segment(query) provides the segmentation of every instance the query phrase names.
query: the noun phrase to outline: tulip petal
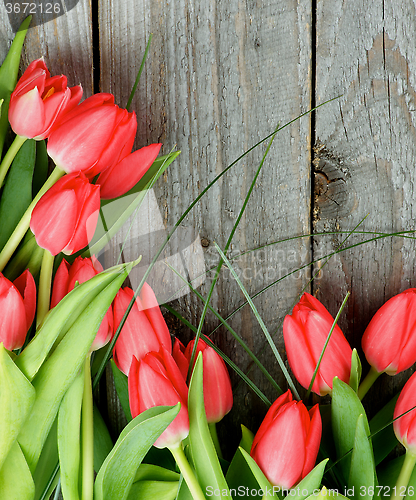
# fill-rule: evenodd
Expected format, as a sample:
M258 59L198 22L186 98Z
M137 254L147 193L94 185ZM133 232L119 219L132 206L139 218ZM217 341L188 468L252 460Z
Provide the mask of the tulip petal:
M5 348L10 351L22 347L26 336L27 330L26 313L22 297L16 287L8 280L4 276L0 274L0 301L2 312L0 316L0 342L3 342Z
M68 119L66 115L60 126L53 130L49 138L47 147L49 155L59 167L68 172L72 172L87 169L94 165L106 146L108 141L112 134L117 113L116 108L106 106L96 109L91 109L83 113L77 114L71 119ZM73 113L78 110L76 108L71 112L67 114Z
M302 478L306 477L313 468L314 468L320 444L322 435L322 422L318 403L309 412L310 422L308 431L306 439L306 454L305 461L302 473Z
M124 194L137 184L153 163L160 151L161 144L153 144L142 148L132 153L126 157L119 163L101 173L97 181L101 188L101 198L106 199L110 199L115 198Z
M36 287L34 279L32 275L29 270L26 270L17 278L12 282L16 287L20 293L23 300L26 316L26 332L28 331L34 319L36 310Z
M44 105L41 96L37 87L24 94L16 97L10 102L9 113L9 121L12 128L15 133L23 137L31 138L38 135L43 131L45 118Z
M63 190L48 197L47 202L42 203L42 198L35 207L32 213L30 227L36 238L38 245L49 250L53 255L57 255L67 245L73 234L76 221L77 207L77 203L75 193L71 190Z
M278 485L284 488L290 488L298 482L302 476L302 470L305 459L305 439L302 430L302 420L296 404L289 404L285 409L278 417L274 419L273 424L269 426L266 433L258 443L255 452L251 454L263 472L273 485Z
M69 266L68 262L64 259L63 259L56 272L53 283L51 301L50 307L51 309L57 305L63 298L68 292L68 286Z
M161 345L171 353L172 348L172 343L170 333L159 306L159 304L151 287L145 282L142 287L140 294L140 302L143 309Z

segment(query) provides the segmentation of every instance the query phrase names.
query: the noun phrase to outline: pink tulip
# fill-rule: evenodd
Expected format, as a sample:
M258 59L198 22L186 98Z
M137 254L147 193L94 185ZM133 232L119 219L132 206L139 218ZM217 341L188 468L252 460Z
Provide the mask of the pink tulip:
M40 140L48 137L61 118L78 104L82 96L82 88L79 86L67 88L67 80L64 75L51 77L43 59L38 59L30 64L18 82L16 87L11 96L8 115L10 124L14 132L23 137Z
M55 307L64 296L74 289L76 283L81 284L103 271L101 264L95 257L89 258L83 258L80 256L75 259L72 265L69 265L67 261L63 259L55 275L52 291L51 304L51 308ZM99 349L108 343L111 339L113 335L113 316L112 307L110 307L107 312L101 324L91 348L92 351Z
M137 123L135 112L130 113L114 104L114 95L101 93L93 95L67 114L50 136L48 143L48 153L58 166L66 172L71 172L81 170L90 178L102 173L97 181L101 188L101 197L107 199L113 198L123 195L137 183L152 164L159 152L161 144L153 144L131 153L135 138Z
M199 339L195 359L197 358L199 352L202 352L203 362L203 381L204 403L208 423L217 423L231 410L233 403L233 397L231 383L228 371L224 361L214 349L206 344L202 339ZM187 346L184 354L188 362L190 362L194 341L191 341Z
M36 286L33 278L29 271L27 270L12 283L0 273L0 307L1 311L0 320L0 340L6 349L11 350L17 349L23 346L28 331L34 319L36 307Z
M289 364L296 378L303 387L308 388L329 332L334 320L324 306L316 298L305 292L293 310L292 315L287 315L284 320L283 329L284 340ZM333 379L336 376L347 384L350 378L352 350L340 329L336 324L330 340L327 346L312 387L312 391L322 396L331 392Z
M61 178L45 193L36 205L32 213L30 227L35 236L39 246L48 250L54 255L63 252L69 255L78 251L87 246L95 231L100 205L99 187L91 184L82 172L75 172Z
M318 404L308 411L302 402L292 401L292 393L288 390L285 394L281 395L269 409L254 439L250 453L271 484L286 489L291 488L309 473L314 466L319 448L322 432L322 424Z
M396 436L400 443L408 450L416 456L416 409L411 410L416 406L416 372L409 379L403 388L397 401L394 412L393 419L398 419L393 421L393 428Z
M189 432L189 423L187 407L187 396L188 390L179 369L170 353L161 346L159 353L150 352L140 361L133 357L128 378L128 383L130 407L133 418L149 408L162 405L174 405L181 402L181 410L174 420L154 443L157 448L172 447L177 447Z
M139 361L149 352L154 351L158 352L161 345L171 353L172 346L170 334L159 307L155 296L150 286L145 283L131 310L116 342L113 353L115 363L122 372L128 375L133 356ZM134 291L129 288L124 288L118 292L113 304L114 314L114 331L116 331L130 302L134 295Z
M391 376L405 370L416 362L416 287L405 291L391 298L378 310L371 320L362 337L362 347L368 362L379 373L385 372Z

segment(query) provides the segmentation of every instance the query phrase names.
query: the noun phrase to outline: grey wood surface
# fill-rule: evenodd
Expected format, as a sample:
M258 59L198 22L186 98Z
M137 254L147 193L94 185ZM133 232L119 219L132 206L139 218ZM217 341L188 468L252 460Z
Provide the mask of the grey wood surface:
M341 94L340 100L320 108L316 114L315 132L318 149L315 160L316 194L314 227L316 231L340 230L350 231L365 217L358 230L388 232L414 230L414 193L416 148L415 135L416 37L415 31L416 15L414 2L393 0L376 2L331 2L331 8L327 8L328 2L318 2L316 25L316 103ZM340 325L352 343L359 347L362 333L374 313L390 297L416 284L414 273L415 240L393 237L363 245L342 253L332 259L322 271L322 279L314 287L318 298L326 303L331 312L335 313L347 291L352 292ZM375 409L403 384L408 375L393 377L383 376L378 382L372 396ZM315 237L314 257L320 257L335 249L342 241L342 237ZM353 236L345 245L363 241L363 237Z
M65 73L71 85L82 83L87 97L94 89L114 93L118 104L125 106L151 32L154 38L132 107L138 118L136 148L161 141L163 155L175 147L182 153L156 185L129 234L125 228L105 254L109 264L118 258L120 243L129 235L123 258L151 255L164 232L170 229L190 203L227 165L281 124L286 123L316 104L342 94L337 100L292 124L277 135L231 246L232 256L284 238L321 231L350 231L367 215L359 230L386 232L413 229L414 195L415 29L415 8L412 0L363 2L317 1L316 13L307 0L266 0L262 2L177 0L162 2L100 0L98 4L82 0L67 15L30 29L24 50L22 69L33 59L43 56L53 73ZM284 357L280 323L306 285L335 314L347 290L352 294L340 324L349 339L358 347L361 335L372 314L387 299L413 284L414 240L390 238L342 252L322 268L312 287L308 285L310 271L301 271L282 281L254 301ZM224 247L265 149L265 143L245 157L210 190L179 227L180 258L172 247L165 260L189 278L198 277L202 263L208 270L219 261L213 241ZM293 270L338 248L344 237L337 235L293 240L253 252L233 261L251 295ZM283 378L250 309L246 305L230 322L284 388ZM233 424L229 438L235 443L239 438L239 422L255 429L267 407L233 375L236 405L227 422ZM212 305L225 317L243 302L243 294L225 269L214 291ZM162 302L179 288L179 282L161 260L150 279ZM223 327L212 338L244 372L250 371L249 359ZM197 327L203 304L191 293L180 293L172 305ZM108 418L115 432L124 422L108 374ZM4 56L13 36L3 4L0 8L0 56ZM170 328L185 343L192 334L168 314ZM276 394L256 369L250 375L271 400ZM202 296L207 295L213 274L195 281ZM219 322L209 313L202 331L209 334ZM392 389L387 377L378 383L379 399ZM351 236L346 244L362 241L363 237Z

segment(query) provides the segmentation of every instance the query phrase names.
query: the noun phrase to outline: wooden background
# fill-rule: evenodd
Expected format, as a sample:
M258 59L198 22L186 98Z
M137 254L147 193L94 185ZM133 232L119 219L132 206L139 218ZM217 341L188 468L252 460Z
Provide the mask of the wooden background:
M170 229L189 204L213 178L242 153L283 124L330 98L342 96L290 125L277 135L231 247L231 256L288 237L319 232L343 231L334 235L305 237L256 251L233 261L251 295L286 274L318 258L314 273L322 267L315 281L309 285L310 268L291 275L254 300L284 357L281 323L304 288L317 296L334 316L348 290L352 293L339 324L352 344L359 348L361 335L374 312L389 298L414 284L415 240L393 236L362 245L334 256L324 267L324 256L339 248L351 229L373 232L414 230L415 207L416 21L415 3L411 0L321 0L207 1L81 0L66 15L30 29L24 47L22 69L34 58L44 57L52 74L65 73L71 85L82 83L86 97L97 91L113 92L118 104L125 106L151 32L152 45L133 104L138 118L137 148L160 140L165 155L176 145L182 154L154 188L153 204L155 221L148 224L155 230ZM198 260L203 252L207 269L218 261L213 241L224 247L265 149L265 143L245 157L209 191L181 225L198 237L194 250ZM239 440L239 422L255 430L267 407L234 375L235 407L227 419L229 436L234 445ZM284 380L250 309L246 305L230 322L285 389ZM222 274L211 303L225 317L243 302L243 295L227 271ZM223 327L214 334L214 341L247 373L250 361ZM370 400L371 414L403 383L404 378L382 376ZM197 327L203 305L193 294L186 294L172 304L185 317ZM3 59L14 35L3 4L0 5L0 55ZM114 432L124 423L109 382L107 419ZM185 343L191 336L190 331L168 315L169 326ZM272 400L276 394L256 369L249 375ZM219 322L208 314L203 331L208 334ZM372 235L352 235L343 246L363 241ZM209 276L198 289L205 297L211 284ZM144 251L139 248L131 248L133 258Z

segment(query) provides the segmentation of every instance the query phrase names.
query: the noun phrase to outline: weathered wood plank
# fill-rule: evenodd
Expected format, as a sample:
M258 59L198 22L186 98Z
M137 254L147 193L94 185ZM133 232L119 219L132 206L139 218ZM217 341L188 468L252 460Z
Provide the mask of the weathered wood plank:
M316 115L316 137L318 145L315 162L316 173L315 230L351 230L366 216L359 229L385 232L414 230L414 196L416 144L415 140L416 36L413 28L416 21L416 14L413 2L402 1L340 2L318 2L317 18L316 73L316 96L317 102L342 94L339 100L321 108ZM415 240L395 237L367 244L339 254L323 269L321 278L316 284L317 295L334 315L348 289L352 294L340 324L353 344L359 346L362 333L374 313L390 297L415 284L414 269ZM399 376L393 380L386 377L377 384L379 392L374 398L374 407L388 398L393 387L403 383L404 378ZM316 237L314 251L315 257L324 255L335 249L343 241L341 236L329 238ZM363 239L352 236L347 242L354 243Z
M46 63L51 74L65 74L68 78L68 82L70 86L82 84L85 98L92 94L93 84L92 23L90 2L86 0L80 0L76 6L64 15L29 29L23 51L21 67L23 71L32 60L44 57ZM0 56L3 61L14 35L13 30L8 17L5 6L1 2L0 9Z
M157 213L152 231L171 227L191 202L215 176L242 153L272 131L278 123L289 121L310 107L311 91L311 19L310 2L270 0L262 3L195 1L159 2L102 0L100 7L101 90L115 92L117 103L125 104L132 86L150 33L154 34L150 54L133 104L138 116L137 147L158 141L163 142L163 154L175 146L183 152L154 190L161 217ZM304 118L278 134L231 247L233 255L285 237L310 232L310 118ZM210 267L218 261L213 241L224 247L265 148L262 146L245 158L212 189L184 221L181 228L202 238L206 266ZM309 260L309 241L305 239L259 251L239 259L236 265L245 285L251 294ZM304 273L290 278L255 301L272 333L307 281ZM245 307L232 321L233 326L281 382L280 372L249 309ZM228 272L223 272L211 303L225 316L243 301L243 296ZM239 419L252 428L266 409L241 385L236 392L239 403L235 411ZM243 370L247 370L248 359L228 334L221 330L214 339ZM203 305L193 296L188 294L176 303L181 313L196 326L199 320ZM152 282L160 296L169 279L165 274ZM276 396L257 373L253 378L272 398ZM217 322L209 315L203 331L208 334ZM207 279L198 290L206 297L211 280ZM136 248L132 253L125 252L125 259L136 257L141 250ZM133 234L144 233L138 222ZM181 337L184 342L190 335L182 329ZM279 330L277 341L282 350ZM139 221L147 220L143 213ZM113 249L115 259L118 249Z

